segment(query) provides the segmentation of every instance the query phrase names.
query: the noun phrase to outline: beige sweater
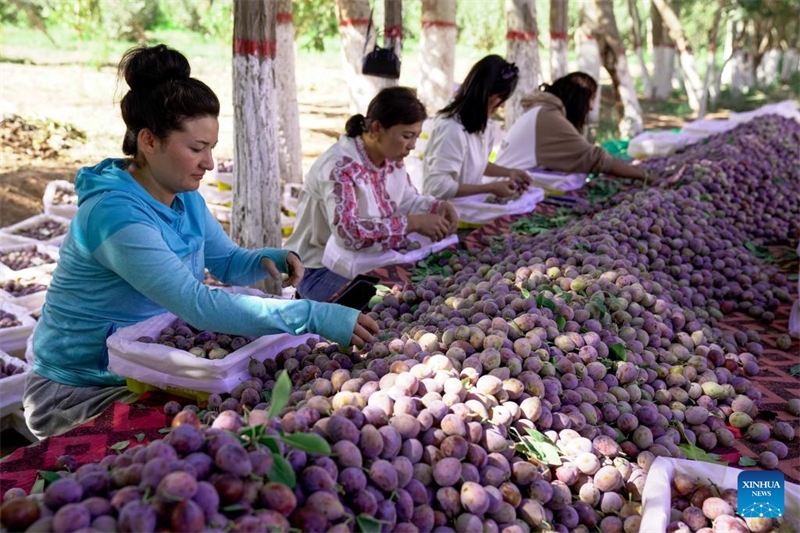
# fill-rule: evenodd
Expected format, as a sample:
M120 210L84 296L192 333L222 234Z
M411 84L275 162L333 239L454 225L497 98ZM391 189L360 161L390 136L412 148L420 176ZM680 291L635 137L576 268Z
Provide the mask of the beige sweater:
M503 167L527 169L539 167L554 171L572 173L592 173L609 172L613 159L603 148L589 143L566 118L566 111L561 100L553 94L542 92L531 97L524 102L529 108L511 127L505 137L495 162Z

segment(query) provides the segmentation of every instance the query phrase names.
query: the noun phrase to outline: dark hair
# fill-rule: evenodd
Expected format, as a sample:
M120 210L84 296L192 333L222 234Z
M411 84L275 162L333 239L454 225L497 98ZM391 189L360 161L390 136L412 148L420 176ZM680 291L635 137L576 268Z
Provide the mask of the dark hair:
M551 84L541 84L540 89L558 97L564 104L568 121L574 125L578 131L582 131L591 106L591 102L598 88L597 81L591 76L583 72L572 72L556 80Z
M518 68L498 55L488 55L476 63L472 68L450 104L441 110L440 114L450 117L457 116L467 131L473 133L484 130L488 122L488 104L491 96L498 95L504 103L511 95L516 87L518 80Z
M220 108L219 100L212 90L203 82L190 77L191 69L187 59L179 52L161 44L150 47L141 46L130 49L124 55L118 67L118 76L125 79L130 89L123 98L120 105L123 119L127 127L122 147L124 155L136 156L138 151L137 138L140 131L147 128L160 140L164 140L174 131L182 130L184 121L191 118L207 116L218 117Z
M391 87L382 89L369 103L366 116L359 114L353 115L348 120L345 127L347 136L355 138L368 130L372 122L376 121L384 128L390 128L398 124L409 125L424 121L428 117L425 108L412 90L405 87Z

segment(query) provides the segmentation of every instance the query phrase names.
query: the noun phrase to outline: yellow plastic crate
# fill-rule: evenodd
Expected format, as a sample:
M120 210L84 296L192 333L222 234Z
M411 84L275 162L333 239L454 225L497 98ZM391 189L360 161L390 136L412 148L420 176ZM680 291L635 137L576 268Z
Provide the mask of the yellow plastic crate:
M131 378L126 378L126 384L129 391L139 394L151 391L161 391L166 393L195 401L196 403L207 402L210 393L206 392L172 387L167 387L166 389L162 389L153 385L147 384Z

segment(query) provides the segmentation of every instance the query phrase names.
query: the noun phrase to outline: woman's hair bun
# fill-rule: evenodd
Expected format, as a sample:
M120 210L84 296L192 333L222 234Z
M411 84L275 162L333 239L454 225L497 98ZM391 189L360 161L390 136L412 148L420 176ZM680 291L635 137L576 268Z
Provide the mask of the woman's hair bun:
M160 85L173 80L184 80L190 78L191 70L188 60L181 53L162 44L150 47L143 46L130 49L124 56L119 66L119 72L125 79L131 90L150 90Z

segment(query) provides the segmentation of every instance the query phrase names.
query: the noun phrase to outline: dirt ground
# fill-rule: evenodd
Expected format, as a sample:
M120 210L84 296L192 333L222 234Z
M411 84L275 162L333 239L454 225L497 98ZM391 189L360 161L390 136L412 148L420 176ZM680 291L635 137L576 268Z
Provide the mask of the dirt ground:
M0 60L0 113L14 113L24 116L35 116L73 125L85 132L88 140L85 144L63 152L53 159L42 159L10 152L6 146L0 153L0 227L4 227L41 212L43 191L48 182L55 179L73 180L76 172L81 166L94 164L105 157L119 157L124 126L119 114L118 101L124 93L125 85L117 83L116 70L113 65L91 66L78 52L56 50L34 53L22 47L4 46ZM329 52L321 55L299 55L296 64L304 173L313 162L339 135L348 116L348 96L340 54ZM230 61L190 58L194 75L209 84L221 99L220 140L215 156L230 157L233 153L233 115ZM645 128L660 128L681 126L680 118L652 114L646 114ZM419 71L413 57L404 60L401 84L414 85ZM456 79L462 79L469 67L480 56L473 54L459 54L456 66ZM603 93L609 99L603 106L612 106L610 88Z

